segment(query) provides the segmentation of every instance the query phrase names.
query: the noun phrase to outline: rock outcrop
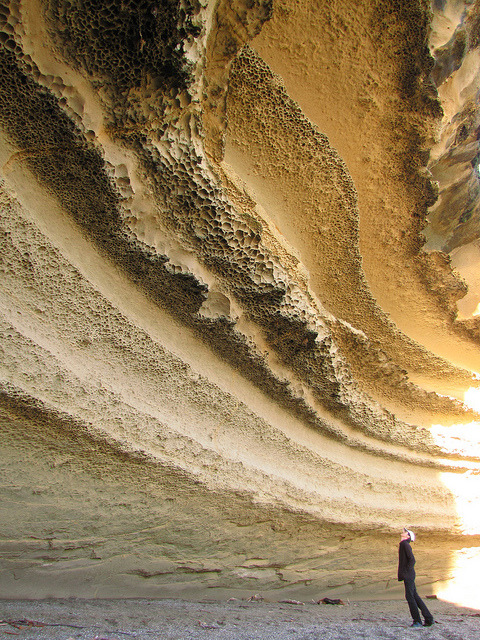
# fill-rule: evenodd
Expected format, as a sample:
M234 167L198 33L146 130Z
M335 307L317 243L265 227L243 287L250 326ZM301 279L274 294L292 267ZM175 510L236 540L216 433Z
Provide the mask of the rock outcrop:
M466 546L478 546L477 493L468 494L480 471L479 413L474 403L480 369L479 207L479 8L476 2L410 0L316 3L287 0L110 0L0 0L1 423L2 455L1 596L150 596L265 592L281 594L369 593L395 589L396 534L405 524L417 529L428 581L447 580L454 572L453 553Z

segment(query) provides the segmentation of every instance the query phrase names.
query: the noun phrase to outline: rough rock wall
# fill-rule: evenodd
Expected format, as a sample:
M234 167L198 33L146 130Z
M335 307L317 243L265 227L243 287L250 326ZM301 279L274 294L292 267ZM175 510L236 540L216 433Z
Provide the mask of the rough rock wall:
M476 241L475 232L435 231L451 210L450 181L463 182L456 192L468 192L479 172L455 172L450 132L458 112L444 107L441 87L478 55L476 3L399 2L317 3L290 0L174 1L0 0L1 403L3 522L0 532L2 596L86 595L123 596L266 591L302 595L335 590L350 595L395 590L396 531L406 524L425 533L424 558L443 548L424 576L429 582L450 577L453 550L476 543L476 528L459 508L461 497L454 481L474 478L479 468L478 414L463 402L466 390L477 385L480 359L476 318L456 316L468 286L452 268L448 251ZM441 246L424 246L427 230L444 237ZM455 28L452 42L441 31ZM447 164L445 183L436 175ZM466 41L461 56L456 41Z

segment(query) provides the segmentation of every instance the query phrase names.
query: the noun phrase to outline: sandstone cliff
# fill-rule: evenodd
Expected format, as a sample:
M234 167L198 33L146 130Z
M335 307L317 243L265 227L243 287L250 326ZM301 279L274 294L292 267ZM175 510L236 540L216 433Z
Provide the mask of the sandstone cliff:
M478 545L480 445L475 399L480 371L480 292L479 117L480 7L471 0L325 2L277 0L0 0L1 443L2 496L0 596L149 596L264 592L298 594L394 593L397 530L406 525L418 530L426 583L446 580L455 573L455 552Z

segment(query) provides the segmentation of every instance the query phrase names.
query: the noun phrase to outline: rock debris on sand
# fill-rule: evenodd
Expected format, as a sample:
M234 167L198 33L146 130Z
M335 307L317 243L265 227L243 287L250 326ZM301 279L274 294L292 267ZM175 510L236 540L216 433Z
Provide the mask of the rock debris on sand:
M245 600L233 599L227 602L211 601L195 602L178 600L103 600L54 599L38 601L5 600L0 603L0 638L20 638L28 640L119 640L133 638L140 640L193 640L206 638L228 640L345 640L376 639L403 640L420 635L431 640L480 640L480 612L437 600L430 605L437 621L433 627L419 630L411 629L407 606L404 601L366 601L348 602L343 606L330 606L308 603L296 605L262 600Z

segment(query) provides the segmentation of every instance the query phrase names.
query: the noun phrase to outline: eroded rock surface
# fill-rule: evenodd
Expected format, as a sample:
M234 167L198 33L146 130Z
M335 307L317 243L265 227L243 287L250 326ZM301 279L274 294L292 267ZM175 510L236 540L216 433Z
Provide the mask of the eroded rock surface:
M251 591L360 593L364 587L386 593L395 588L395 531L407 524L425 535L424 556L445 550L423 576L429 583L450 577L453 551L476 543L477 491L463 512L464 486L473 487L480 467L479 415L464 394L475 395L480 369L479 327L476 319L478 244L478 5L474 2L407 0L402 2L314 3L291 0L175 1L0 0L1 399L3 503L1 596L157 596Z

